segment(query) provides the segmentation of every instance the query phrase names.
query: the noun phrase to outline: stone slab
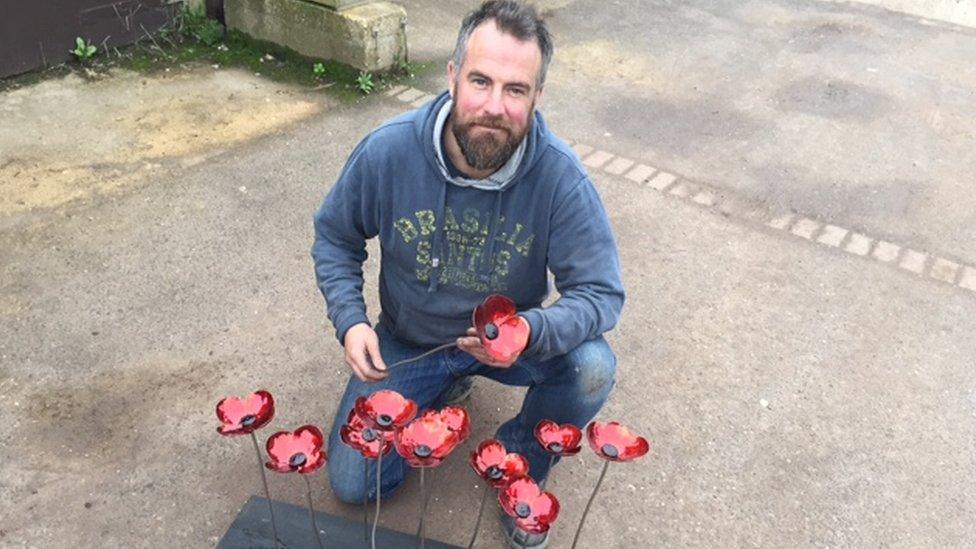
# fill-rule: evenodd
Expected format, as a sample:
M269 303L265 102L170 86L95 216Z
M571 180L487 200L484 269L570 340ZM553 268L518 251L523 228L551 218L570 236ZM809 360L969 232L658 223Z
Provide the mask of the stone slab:
M643 164L639 164L624 176L629 180L638 183L642 183L645 179L654 173L656 169L650 166Z
M217 549L260 548L274 548L267 499L259 496L251 496L217 545ZM318 547L313 536L308 508L279 501L272 500L279 541L283 547ZM323 545L332 548L367 548L371 546L364 540L364 531L362 521L352 520L322 512L316 512L315 519ZM378 527L376 537L377 547L399 549L416 548L419 540L413 535ZM425 544L432 549L451 549L460 547L428 539Z
M374 0L307 0L307 1L318 4L337 10L341 10L376 1Z
M952 284L955 280L960 267L958 263L942 258L936 258L930 271L930 276L935 279Z
M365 71L390 69L406 50L406 12L404 8L390 2L370 2L338 11L322 5L301 0L237 0L225 3L225 17L228 28L239 30L255 38L288 47L308 57L335 60Z

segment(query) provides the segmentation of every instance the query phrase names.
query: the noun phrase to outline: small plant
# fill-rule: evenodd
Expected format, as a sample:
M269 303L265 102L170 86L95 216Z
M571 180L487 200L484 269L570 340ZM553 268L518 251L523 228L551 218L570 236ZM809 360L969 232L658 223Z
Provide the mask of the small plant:
M97 52L97 48L92 43L81 37L77 37L75 43L76 44L75 48L68 51L77 57L78 61L87 62L89 61L94 57Z
M356 80L357 89L361 92L366 95L370 94L375 89L375 84L373 81L373 75L367 71L361 71Z
M195 35L202 43L208 46L214 46L223 38L224 32L224 27L216 20L207 18L196 30Z
M325 65L320 62L316 62L313 66L312 71L315 77L319 78L323 76L326 72Z

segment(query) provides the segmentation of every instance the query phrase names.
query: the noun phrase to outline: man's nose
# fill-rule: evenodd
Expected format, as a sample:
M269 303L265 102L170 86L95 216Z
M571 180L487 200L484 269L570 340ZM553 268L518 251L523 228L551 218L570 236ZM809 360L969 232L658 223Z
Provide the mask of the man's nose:
M503 115L505 111L503 96L503 92L500 86L492 89L483 107L486 115L497 117Z

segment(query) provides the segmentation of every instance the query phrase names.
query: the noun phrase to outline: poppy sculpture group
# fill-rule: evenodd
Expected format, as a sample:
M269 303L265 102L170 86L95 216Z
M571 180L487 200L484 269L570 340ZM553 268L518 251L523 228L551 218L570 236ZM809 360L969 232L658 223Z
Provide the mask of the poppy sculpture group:
M381 509L381 478L383 457L394 448L408 465L420 471L420 513L417 539L423 548L426 541L425 517L428 499L425 484L425 470L439 466L470 435L470 417L462 407L453 406L420 412L415 402L394 391L381 390L356 400L340 430L341 441L364 456L363 483L368 482L369 462L375 460L376 504L371 533L368 527L368 489L364 489L364 542L376 548L376 531ZM276 547L280 544L264 468L284 473L298 472L305 481L311 522L317 544L323 546L315 520L309 476L327 462L322 432L314 425L305 425L292 432L280 431L270 436L266 441L267 462L261 455L255 431L270 422L275 412L273 396L263 389L243 398L228 397L217 403L216 412L221 424L217 430L222 435L250 435L256 451ZM558 517L560 504L556 496L545 490L546 478L540 486L529 475L529 461L521 454L508 452L501 442L487 438L470 455L469 464L486 484L469 546L474 547L489 492L494 488L500 508L513 520L517 529L534 534L546 533ZM493 294L474 310L473 322L487 352L502 361L520 353L525 346L528 334L515 314L515 304L503 296ZM574 537L573 548L577 543L588 513L611 462L627 462L641 457L649 451L649 443L617 422L602 423L595 421L587 426L585 432L590 447L604 462L598 481L587 503ZM542 420L535 427L534 434L543 451L550 455L550 468L559 457L571 456L580 453L583 432L575 425Z

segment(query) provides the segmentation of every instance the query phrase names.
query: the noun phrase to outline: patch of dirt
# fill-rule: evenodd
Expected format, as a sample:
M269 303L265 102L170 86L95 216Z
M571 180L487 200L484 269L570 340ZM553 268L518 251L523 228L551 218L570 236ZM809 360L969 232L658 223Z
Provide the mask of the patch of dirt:
M240 70L213 70L210 66L197 66L185 70L149 75L116 70L105 78L89 81L73 75L0 94L0 171L0 216L32 209L52 207L96 193L117 190L143 180L168 159L190 155L196 157L214 155L237 143L267 135L321 112L329 105L324 97L312 96L302 90L267 81Z
M617 81L624 85L632 85L636 84L656 89L671 87L669 83L675 75L666 74L663 68L652 65L644 56L621 49L616 43L609 40L594 40L571 46L560 48L554 61L550 76L553 81L566 83L583 79L594 79L602 82Z

